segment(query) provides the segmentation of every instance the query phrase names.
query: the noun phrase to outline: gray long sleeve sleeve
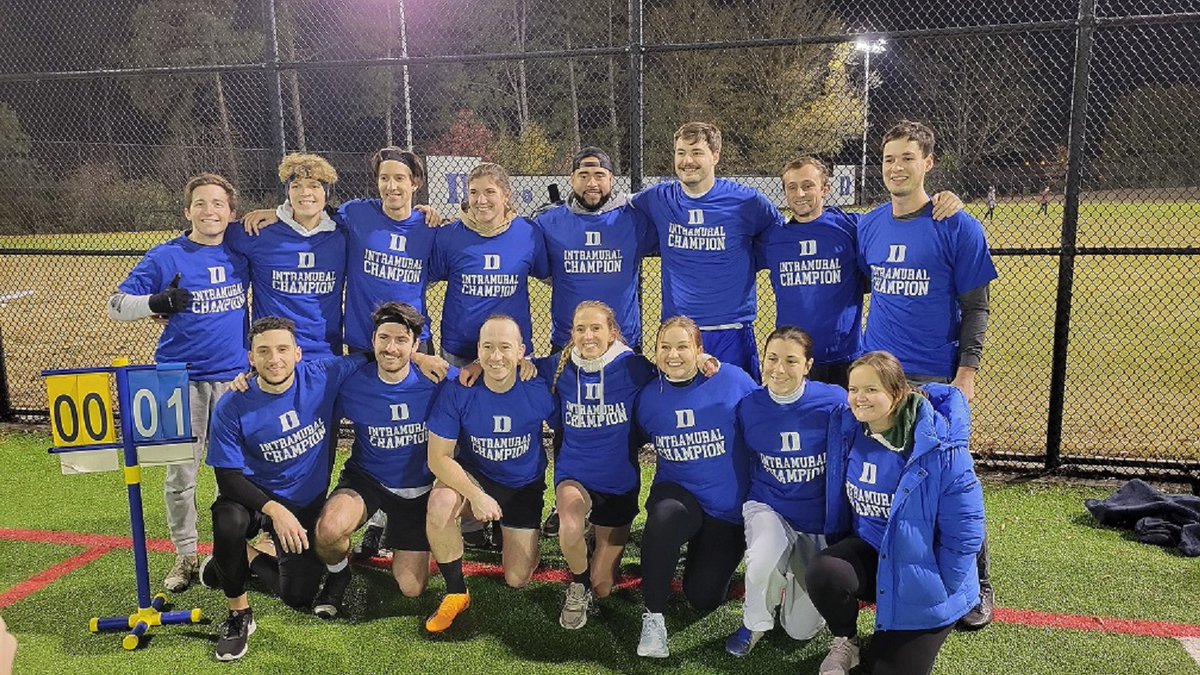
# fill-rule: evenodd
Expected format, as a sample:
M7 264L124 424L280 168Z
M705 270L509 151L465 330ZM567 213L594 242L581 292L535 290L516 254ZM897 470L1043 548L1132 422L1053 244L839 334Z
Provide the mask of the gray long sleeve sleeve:
M990 311L990 283L958 296L961 313L961 321L959 335L958 366L978 369L985 340Z
M107 312L110 319L118 321L132 321L148 317L154 314L149 305L150 295L134 295L118 292L110 297L107 304Z

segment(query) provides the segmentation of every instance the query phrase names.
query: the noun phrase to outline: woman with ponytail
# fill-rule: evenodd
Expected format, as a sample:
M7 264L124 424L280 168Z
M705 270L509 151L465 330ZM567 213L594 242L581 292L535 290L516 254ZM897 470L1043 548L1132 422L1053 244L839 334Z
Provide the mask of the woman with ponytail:
M559 542L572 576L559 620L563 628L576 629L584 627L593 599L610 595L619 573L619 567L632 522L639 511L640 474L637 463L638 448L632 426L633 401L641 387L654 378L654 366L629 348L621 335L613 309L599 301L584 301L575 308L570 337L561 353L535 360L539 372L553 373L551 380L561 413L552 426L562 433L562 447L554 463L555 498L560 519ZM585 532L588 521L595 529L595 549L589 561Z

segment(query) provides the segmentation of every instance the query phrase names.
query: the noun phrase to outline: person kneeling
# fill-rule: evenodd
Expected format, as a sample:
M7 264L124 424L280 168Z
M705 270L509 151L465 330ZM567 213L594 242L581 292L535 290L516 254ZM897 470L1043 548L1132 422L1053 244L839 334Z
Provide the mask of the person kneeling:
M856 627L860 601L876 603L876 629L864 659L874 675L919 675L930 672L941 647L957 621L977 603L981 593L975 560L984 540L984 512L981 487L968 450L970 413L962 391L952 386L930 383L915 391L907 383L900 362L888 352L871 352L852 363L849 374L849 409L831 421L827 463L826 537L832 544L815 557L805 573L810 597L834 636L832 648L820 668L820 675L845 675L861 661Z
M428 421L428 462L436 481L428 501L427 532L432 553L445 580L446 594L436 612L427 619L425 629L433 634L447 630L470 603L462 571L463 541L457 520L467 512L483 522L499 521L503 532L502 563L506 584L517 589L527 585L539 561L538 540L543 506L547 460L541 444L542 425L555 411L555 403L545 378L539 377L526 382L518 379L518 365L526 352L517 323L505 315L493 315L481 326L478 344L479 361L483 368L483 386L467 387L452 381L437 399ZM461 454L455 459L455 441L462 438Z

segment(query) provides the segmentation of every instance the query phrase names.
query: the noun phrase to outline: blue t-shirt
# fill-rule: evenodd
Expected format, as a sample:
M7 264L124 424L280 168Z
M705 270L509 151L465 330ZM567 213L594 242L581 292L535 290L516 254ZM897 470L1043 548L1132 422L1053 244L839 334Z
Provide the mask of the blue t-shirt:
M825 532L825 485L827 436L831 412L846 405L846 391L838 386L808 380L800 400L787 404L776 403L765 388L757 389L740 402L737 413L739 428L754 460L747 500L754 500L769 506L799 532L818 534Z
M807 223L790 222L780 227L771 228L756 244L756 258L759 269L768 269L776 298L776 326L792 325L805 329L813 338L813 357L816 364L851 361L859 355L862 326L863 296L867 290L866 281L857 264L856 235L858 214L849 214L831 207L815 220Z
M237 222L228 229L226 239L231 248L249 258L253 288L252 313L254 319L270 316L287 318L295 321L297 342L308 360L342 355L342 295L345 276L346 254L345 234L342 230L320 231L305 237L286 223L278 221L263 229L258 236L250 237Z
M251 380L249 392L224 395L217 403L211 425L207 465L221 469L241 469L249 481L289 508L303 507L324 496L329 487L333 448L336 443L336 420L333 413L337 394L345 380L367 360L363 354L345 357L302 362L296 365L295 379L290 388L281 394L270 394L262 391L257 378Z
M428 420L428 431L446 439L456 439L459 449L458 460L465 469L478 473L499 484L514 488L519 488L544 479L547 460L542 444L542 424L556 412L554 399L544 378L538 377L524 383L518 378L513 387L505 393L495 393L481 380L471 387L464 387L455 380L442 388Z
M748 374L734 366L726 364L711 379L699 374L688 386L676 386L658 377L642 389L635 403L635 414L639 430L653 445L657 455L654 483L669 482L681 486L693 495L708 516L732 523L742 523L741 508L748 488L750 456L737 432L736 409L738 402L757 387Z
M533 360L539 372L552 379L561 357L569 360L558 379L555 390L559 413L551 425L563 432L561 449L555 463L554 484L571 479L594 491L607 494L624 494L639 488L641 481L636 457L641 445L633 427L634 400L643 386L655 378L655 367L645 358L628 350L618 355L600 371L592 373L581 370L562 353Z
M198 381L223 381L232 379L247 367L248 334L247 295L250 278L246 259L224 245L208 246L197 243L184 236L179 236L150 250L117 288L120 292L132 295L150 295L165 291L177 273L182 275L178 286L191 292L191 304L183 311L172 315L159 340L155 355L156 363L190 363L188 378Z
M863 432L856 435L847 460L846 471L846 491L853 514L852 527L855 534L879 550L889 517L893 499L909 454L891 450Z
M410 364L409 372L403 380L394 384L385 382L379 377L377 363L367 363L352 374L343 385L337 399L335 420L344 417L350 421L354 432L354 443L346 465L369 475L386 487L393 489L429 487L434 481L427 461L427 433L426 424L435 396L441 385L430 380L414 364ZM448 378L457 378L457 369L452 368Z
M424 214L416 210L404 221L393 220L384 212L381 199L357 199L341 204L337 219L346 227L347 251L344 343L352 349L360 351L371 351L374 326L370 315L382 303L392 301L409 304L426 316L426 324L420 337L427 340L430 336L426 297L428 281L428 265L437 231L426 224Z
M641 312L638 294L641 259L654 248L654 232L639 210L626 206L595 214L578 214L563 205L539 215L535 223L544 236L544 250L548 259L546 263L552 282L551 318L552 322L551 343L562 347L570 339L575 309L584 300L598 300L612 307L623 336L632 344L640 344L642 335Z
M518 216L503 233L493 237L484 237L471 230L460 220L438 229L430 267L430 281L446 280L447 284L440 328L442 349L456 356L471 359L476 358L479 330L489 315L500 313L508 315L518 322L523 340L531 352L533 347L528 288L529 277L547 278L541 236L530 221Z
M760 192L725 179L717 179L713 188L701 198L687 196L678 180L651 186L633 197L635 208L645 212L655 228L662 261L663 318L678 315L692 317L701 327L753 323L757 308L753 241L769 229L783 225L783 216Z
M928 205L915 216L901 220L894 217L890 203L885 203L862 218L859 224L859 266L871 278L871 300L864 337L864 350L888 350L900 360L907 374L953 378L957 369L961 313L958 297L996 279L997 275L981 224L964 211L938 222L932 219L932 206Z

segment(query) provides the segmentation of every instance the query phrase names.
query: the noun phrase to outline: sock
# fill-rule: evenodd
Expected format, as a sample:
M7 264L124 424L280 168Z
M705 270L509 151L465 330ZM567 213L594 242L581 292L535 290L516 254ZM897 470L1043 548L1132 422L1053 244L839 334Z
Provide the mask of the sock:
M346 559L342 559L342 560L335 564L330 565L326 565L327 571L331 574L337 574L348 568L348 562Z
M438 567L444 579L446 587L446 592L450 594L462 594L467 592L462 567L462 558L445 563L438 563Z
M585 569L582 573L576 573L572 572L573 580L574 583L582 584L585 588L590 589L591 584L590 575L590 567Z

